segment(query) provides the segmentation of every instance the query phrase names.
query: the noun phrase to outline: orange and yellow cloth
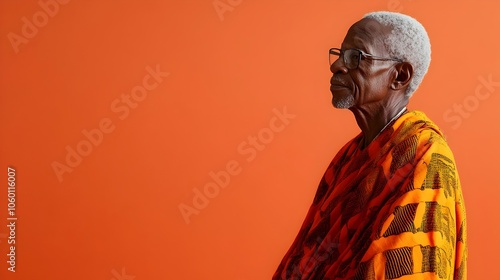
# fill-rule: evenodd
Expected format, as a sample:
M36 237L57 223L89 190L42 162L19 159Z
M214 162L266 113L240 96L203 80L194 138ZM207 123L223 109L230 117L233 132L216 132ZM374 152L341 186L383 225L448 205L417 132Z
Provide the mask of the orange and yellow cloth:
M360 146L363 140L362 133L346 144L333 159L320 182L316 195L298 235L274 274L273 279L352 279L359 280L392 279L406 280L411 279L466 279L466 265L467 259L465 210L460 183L453 155L438 127L422 112L412 111L401 116L364 149Z

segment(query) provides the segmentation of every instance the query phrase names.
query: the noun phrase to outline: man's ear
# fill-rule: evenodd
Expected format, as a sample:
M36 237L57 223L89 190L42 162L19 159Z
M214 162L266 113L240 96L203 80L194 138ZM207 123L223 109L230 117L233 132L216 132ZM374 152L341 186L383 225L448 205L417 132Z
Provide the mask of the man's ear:
M412 79L413 75L413 67L410 63L406 62L403 62L399 63L395 66L396 70L396 76L392 83L391 84L391 89L394 90L399 90L407 87Z

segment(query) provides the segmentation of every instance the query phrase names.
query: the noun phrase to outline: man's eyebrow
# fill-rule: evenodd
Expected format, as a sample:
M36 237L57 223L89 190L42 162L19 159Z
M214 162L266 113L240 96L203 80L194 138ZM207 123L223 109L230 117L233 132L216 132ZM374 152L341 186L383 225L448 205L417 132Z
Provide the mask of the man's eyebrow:
M357 43L353 44L355 45L351 45L347 48L343 43L340 48L343 50L350 49L354 49L352 48L356 49L366 52L368 52L366 46L361 42Z
M354 44L356 47L357 48L366 52L368 51L367 44L364 43L367 42L371 42L371 40L373 40L367 33L363 33L362 36L357 35L355 36L354 37Z

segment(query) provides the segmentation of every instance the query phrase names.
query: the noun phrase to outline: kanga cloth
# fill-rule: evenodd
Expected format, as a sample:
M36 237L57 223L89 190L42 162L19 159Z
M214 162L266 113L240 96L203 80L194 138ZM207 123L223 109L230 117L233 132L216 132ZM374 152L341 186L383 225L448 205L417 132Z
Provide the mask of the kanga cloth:
M385 279L467 279L466 219L462 191L453 155L438 127L423 112L411 111L401 116L365 148L361 149L362 133L346 144L333 159L320 182L317 192L297 237L284 257L272 279L354 279L358 280Z

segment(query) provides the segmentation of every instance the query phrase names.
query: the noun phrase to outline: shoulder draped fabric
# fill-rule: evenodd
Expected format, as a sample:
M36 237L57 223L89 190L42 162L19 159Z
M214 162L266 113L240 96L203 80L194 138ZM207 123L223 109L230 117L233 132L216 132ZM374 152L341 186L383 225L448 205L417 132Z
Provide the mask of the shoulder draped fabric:
M413 111L403 115L387 128L363 150L360 146L363 140L362 133L346 144L333 159L320 182L316 195L299 233L274 274L273 279L353 279L357 280L394 279L402 280L415 279L467 279L466 263L467 259L465 210L460 183L453 155L438 127L421 112Z

